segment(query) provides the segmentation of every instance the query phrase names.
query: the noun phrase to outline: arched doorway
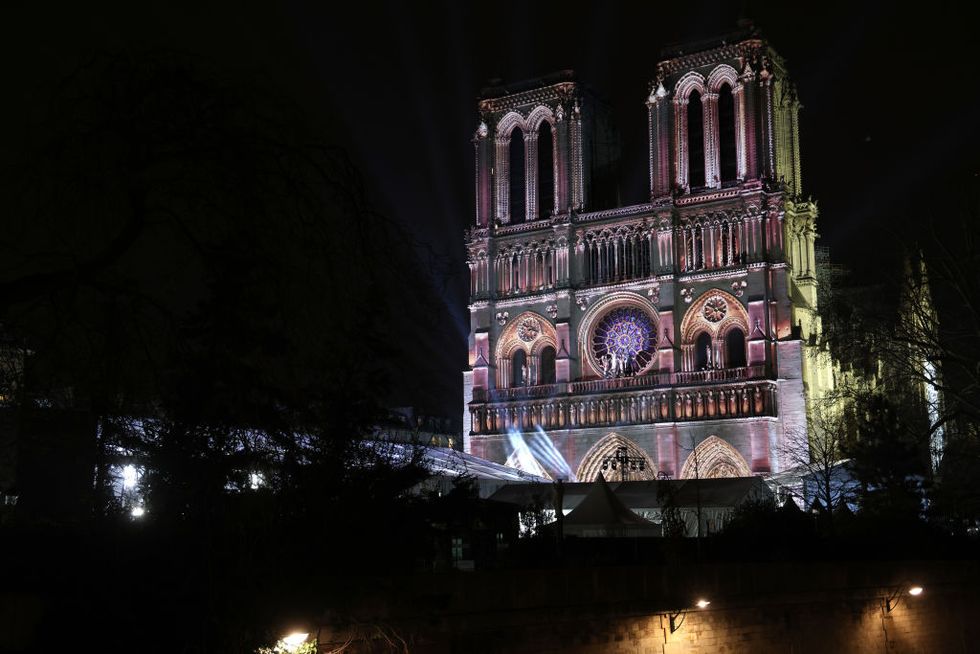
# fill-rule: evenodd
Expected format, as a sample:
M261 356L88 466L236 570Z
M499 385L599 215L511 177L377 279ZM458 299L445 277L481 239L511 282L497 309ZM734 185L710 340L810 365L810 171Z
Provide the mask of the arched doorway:
M680 478L689 479L708 479L752 476L751 469L743 457L733 446L716 436L711 435L698 444L689 455L682 468Z
M643 460L643 470L630 471L628 480L655 480L657 471L654 462L636 443L616 433L610 433L595 443L584 456L576 472L577 480L583 482L591 482L596 480L601 472L609 481L617 481L621 479L619 472L608 469L603 472L603 463L614 457L618 448L625 448L628 457Z

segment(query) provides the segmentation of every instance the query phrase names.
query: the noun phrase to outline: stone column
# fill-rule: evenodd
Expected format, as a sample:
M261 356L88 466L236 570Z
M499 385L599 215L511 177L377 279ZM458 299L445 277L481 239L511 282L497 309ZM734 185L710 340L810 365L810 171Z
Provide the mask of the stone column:
M710 188L721 188L718 145L720 140L718 121L718 93L706 92L703 97L703 110L705 169L706 186Z

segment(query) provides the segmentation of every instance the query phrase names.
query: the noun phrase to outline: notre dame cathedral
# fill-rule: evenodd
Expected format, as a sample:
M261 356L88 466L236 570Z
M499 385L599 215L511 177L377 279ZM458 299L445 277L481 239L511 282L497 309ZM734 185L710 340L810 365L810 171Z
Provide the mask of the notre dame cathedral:
M464 373L464 447L467 452L541 476L591 482L616 454L633 459L633 479L765 475L787 469L787 444L806 435L808 403L828 381L826 368L809 355L819 329L814 249L816 205L803 199L798 139L798 99L782 60L763 39L754 36L672 54L658 64L647 99L650 202L607 209L618 152L607 109L568 72L521 85L486 90L479 103L480 121L473 140L476 160L475 223L467 233L471 326L468 369Z

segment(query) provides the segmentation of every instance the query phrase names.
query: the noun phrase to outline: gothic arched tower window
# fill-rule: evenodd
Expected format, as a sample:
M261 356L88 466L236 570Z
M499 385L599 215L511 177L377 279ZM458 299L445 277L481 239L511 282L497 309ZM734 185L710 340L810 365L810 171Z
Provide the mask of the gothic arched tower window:
M692 91L688 99L687 114L688 160L688 184L691 189L698 188L705 186L704 128L703 121L703 107L700 92Z
M524 134L520 128L516 127L511 132L509 148L509 179L510 223L520 223L525 221L526 214L525 161L525 149Z
M518 349L512 358L511 383L511 387L519 387L524 386L526 382L527 364L527 356L524 350Z
M720 179L722 183L734 181L737 179L735 107L734 98L731 86L725 82L719 90L718 99L719 141L719 159Z
M745 335L740 328L733 328L728 331L725 338L726 344L726 367L732 368L741 367L745 367L746 362Z
M554 384L556 381L556 352L553 347L549 346L541 350L540 359L540 384Z
M549 218L553 210L554 198L554 160L553 133L550 123L543 120L538 130L537 147L537 158L538 190L537 196L538 204L538 217L542 219Z

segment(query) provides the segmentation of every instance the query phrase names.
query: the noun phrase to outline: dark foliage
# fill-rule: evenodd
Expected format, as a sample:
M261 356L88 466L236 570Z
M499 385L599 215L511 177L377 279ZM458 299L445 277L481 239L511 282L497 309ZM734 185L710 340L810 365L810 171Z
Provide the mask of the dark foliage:
M311 617L344 595L334 582L339 572L355 568L408 569L427 545L426 528L404 491L423 478L420 462L361 442L381 415L393 350L388 299L393 289L426 287L417 265L394 246L405 240L392 225L373 212L357 174L342 151L326 146L289 105L253 86L218 76L182 56L159 54L96 56L53 90L45 109L21 137L0 189L11 219L0 247L0 316L14 346L3 350L9 374L6 421L25 447L39 436L37 414L82 415L81 427L52 432L48 456L83 451L76 464L96 471L94 494L83 488L81 508L40 521L28 496L0 538L23 567L9 582L43 603L34 634L71 632L78 648L106 651L250 652L289 620ZM110 464L121 459L140 462L147 516L134 522L112 496ZM262 474L262 488L248 488L252 473Z

